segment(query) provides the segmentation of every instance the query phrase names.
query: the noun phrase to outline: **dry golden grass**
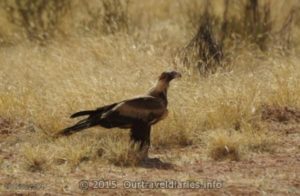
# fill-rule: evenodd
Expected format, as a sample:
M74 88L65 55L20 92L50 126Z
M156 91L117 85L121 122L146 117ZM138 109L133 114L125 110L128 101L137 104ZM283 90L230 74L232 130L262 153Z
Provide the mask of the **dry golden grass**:
M217 134L213 137L209 143L209 151L211 158L212 158L217 161L227 159L234 161L239 161L240 157L239 153L240 153L238 140L232 137L233 136L224 135L224 131L219 134Z
M265 105L300 107L300 59L292 52L289 56L282 54L282 50L272 46L268 52L264 53L252 45L246 42L233 43L228 52L232 54L230 61L225 69L221 69L209 77L202 77L180 64L174 64L174 51L189 41L194 30L185 28L188 20L184 14L172 15L179 7L169 1L150 1L133 4L130 11L131 21L137 29L129 35L121 32L113 35L89 35L81 36L74 34L64 41L60 38L43 47L24 41L19 44L0 48L0 118L25 122L24 130L18 132L19 136L12 135L13 139L3 143L4 147L18 149L13 152L17 160L12 168L4 169L7 162L0 154L0 167L7 176L11 171L15 177L25 172L44 173L50 176L49 187L57 183L55 178L60 175L65 177L57 180L65 183L73 180L67 175L76 173L78 170L93 174L95 168L97 174L102 172L101 168L109 168L113 165L122 166L135 166L136 160L130 147L127 130L106 130L99 127L84 131L66 138L53 138L52 134L74 122L67 117L77 110L89 109L145 93L154 83L158 75L163 71L177 68L183 73L183 79L171 83L169 91L169 117L155 126L152 132L152 146L149 155L164 151L159 156L164 160L173 161L179 165L204 160L245 160L254 153L273 152L278 146L281 140L275 132L269 132L265 123L261 118L261 111ZM188 152L191 146L202 153L177 157L175 150L185 148ZM149 12L139 20L137 19L144 13L145 6ZM294 31L299 32L298 26ZM173 151L169 156L168 150ZM114 166L112 170L118 171Z

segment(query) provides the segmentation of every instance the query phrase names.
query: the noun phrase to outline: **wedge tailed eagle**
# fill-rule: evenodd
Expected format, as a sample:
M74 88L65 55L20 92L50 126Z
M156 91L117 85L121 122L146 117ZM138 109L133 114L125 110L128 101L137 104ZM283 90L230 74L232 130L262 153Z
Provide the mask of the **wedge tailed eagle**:
M167 107L168 103L167 94L168 87L171 80L181 77L181 73L174 71L167 72L163 72L159 77L154 87L152 88L144 95L103 106L93 110L80 111L76 113L72 114L70 118L74 118L83 116L87 116L85 119L81 120L73 126L66 128L59 133L61 135L70 135L88 128L96 126L100 126L109 129L118 127L116 128L130 129L130 138L133 143L138 143L140 150L145 150L147 156L150 145L150 136L151 126L157 123L166 117L168 113Z

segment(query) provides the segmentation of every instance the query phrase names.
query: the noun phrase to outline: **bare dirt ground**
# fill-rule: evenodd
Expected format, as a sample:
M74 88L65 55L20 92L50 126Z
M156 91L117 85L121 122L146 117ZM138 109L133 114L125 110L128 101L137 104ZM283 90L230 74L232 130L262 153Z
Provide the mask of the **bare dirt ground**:
M266 107L262 116L263 120L268 122L269 131L279 135L280 140L271 152L254 152L245 156L239 161L214 161L204 157L205 150L203 145L194 145L183 148L165 149L166 150L152 149L149 156L160 158L161 162L155 161L151 164L143 164L139 167L119 167L92 161L87 161L75 170L71 172L63 172L52 170L48 172L31 172L20 168L22 160L17 154L19 143L27 141L25 135L29 136L35 134L30 126L0 118L0 163L1 167L0 176L0 192L5 195L33 194L40 195L63 195L76 194L95 195L99 194L116 195L127 195L147 193L151 195L197 195L201 194L210 195L281 195L300 195L300 112L290 108L281 109ZM162 187L153 189L143 188L136 189L138 182L156 182L165 180L172 182L206 183L209 188L177 188L166 189ZM80 180L87 180L90 187L79 187ZM131 184L132 188L124 188ZM100 180L97 185L94 180Z

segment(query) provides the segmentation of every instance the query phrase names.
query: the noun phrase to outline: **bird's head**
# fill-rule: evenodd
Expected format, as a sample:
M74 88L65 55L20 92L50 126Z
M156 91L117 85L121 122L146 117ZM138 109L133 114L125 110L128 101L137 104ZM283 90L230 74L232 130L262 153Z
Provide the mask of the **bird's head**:
M148 94L152 96L159 97L161 97L160 96L162 92L165 96L167 91L167 90L169 86L169 82L174 79L176 78L180 78L181 76L181 74L179 72L175 71L168 71L161 73L155 86L150 90Z
M176 78L180 78L181 76L181 74L179 72L175 71L167 71L165 72L164 72L160 75L159 80L160 81L170 82L172 80Z

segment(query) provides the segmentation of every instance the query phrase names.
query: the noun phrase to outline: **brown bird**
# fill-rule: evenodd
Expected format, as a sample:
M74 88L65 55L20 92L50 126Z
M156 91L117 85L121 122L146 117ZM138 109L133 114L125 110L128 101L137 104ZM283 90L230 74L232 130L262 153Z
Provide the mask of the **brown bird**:
M99 125L100 126L108 129L117 127L131 130L130 138L135 143L139 143L141 150L145 151L147 156L150 145L150 136L151 126L155 124L166 117L168 113L167 107L168 103L167 96L167 91L171 80L181 77L181 73L174 71L163 72L159 77L157 82L154 87L150 89L146 95L137 97L108 105L92 110L82 111L72 114L70 118L73 118L87 115L88 117L80 121L76 124L61 131L60 135L69 135L82 130Z

